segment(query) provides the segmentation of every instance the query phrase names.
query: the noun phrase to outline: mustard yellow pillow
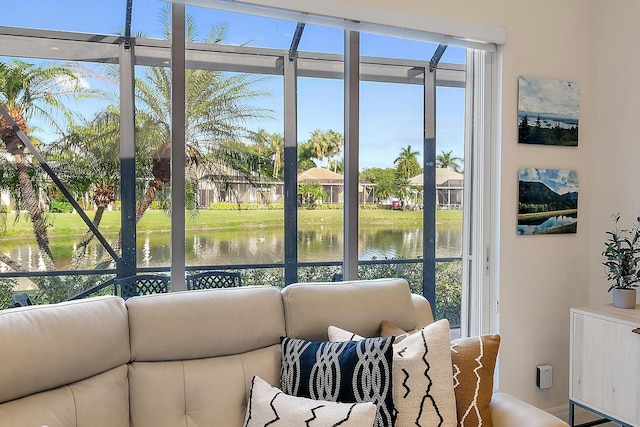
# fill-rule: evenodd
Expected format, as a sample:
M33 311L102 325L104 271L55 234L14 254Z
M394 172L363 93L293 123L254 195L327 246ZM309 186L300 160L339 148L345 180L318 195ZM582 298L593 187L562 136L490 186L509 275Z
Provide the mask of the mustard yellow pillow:
M500 343L500 335L494 334L459 339L451 342L451 354L453 370L458 423L459 427L472 426L492 427L491 413L489 405L493 394L493 385L494 371Z

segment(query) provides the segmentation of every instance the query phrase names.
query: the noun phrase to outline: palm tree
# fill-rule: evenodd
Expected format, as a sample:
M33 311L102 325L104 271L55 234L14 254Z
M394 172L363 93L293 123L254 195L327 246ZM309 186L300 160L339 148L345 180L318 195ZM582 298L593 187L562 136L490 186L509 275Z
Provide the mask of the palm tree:
M316 165L312 158L314 158L314 151L311 142L307 141L300 144L298 144L297 155L297 172L299 173L315 167Z
M327 156L329 160L329 168L333 164L334 168L334 172L338 172L339 160L335 158L340 156L344 142L342 134L330 129L325 133L325 137L327 141Z
M446 152L442 150L440 155L436 155L436 163L437 167L442 168L448 168L453 170L456 172L460 172L460 166L458 162L460 162L463 160L461 158L453 156L453 150Z
M322 185L317 183L303 183L298 185L297 193L300 197L300 201L303 206L308 209L314 209L316 205L316 201L326 199L327 195Z
M284 153L284 138L282 134L272 134L269 139L270 144L272 152L273 166L273 176L274 178L279 176L283 161Z
M269 95L265 93L254 91L251 87L261 79L253 79L243 74L227 74L215 71L192 69L187 69L185 79L185 104L186 112L185 147L188 163L196 166L208 159L218 162L234 159L233 153L223 153L227 143L245 138L250 139L252 133L245 127L246 121L269 116L267 111L247 105L247 101ZM136 95L139 110L136 119L154 123L156 127L155 138L155 145L150 154L152 161L152 178L148 181L146 190L136 209L136 222L139 220L166 183L170 181L171 124L170 120L171 104L171 81L169 69L160 67L148 68L146 79L136 79ZM205 43L219 43L225 38L226 26L215 26L205 39ZM209 177L221 177L228 173L228 168L224 165L209 164L213 168ZM187 37L189 42L195 41L196 32L193 22L189 17L187 21ZM164 8L162 13L167 34L169 34L168 8ZM207 153L217 153L217 156L206 156Z
M265 129L261 128L254 132L251 138L253 142L252 146L257 153L262 156L268 157L271 153L270 141L271 135Z
M65 105L64 100L90 93L83 86L77 70L68 65L37 66L18 60L14 60L9 63L0 63L0 100L21 131L29 135L29 122L33 119L42 119L60 131L62 127L58 119L69 120L71 116L70 110ZM47 227L39 198L29 174L29 163L25 147L10 124L2 117L0 121L0 136L7 152L12 158L17 178L19 191L16 199L29 213L37 243L46 269L54 270L53 256L50 250Z
M93 119L82 124L72 126L69 133L63 137L61 141L53 146L50 152L50 157L58 161L63 171L58 171L58 174L68 172L67 182L79 186L82 192L91 192L91 200L96 207L92 222L97 229L100 225L104 212L111 203L116 200L120 181L119 136L119 111L114 107L110 107L97 114ZM72 259L72 266L77 267L82 258L86 255L86 249L94 236L92 230L88 230L76 246Z
M421 153L413 150L409 144L406 148L402 148L400 153L398 157L394 160L394 164L399 175L403 178L407 180L416 175L420 173L420 167L417 161L417 156Z
M315 157L320 163L327 156L328 148L328 143L327 139L324 133L319 129L315 129L311 134L308 142L310 143L315 153Z

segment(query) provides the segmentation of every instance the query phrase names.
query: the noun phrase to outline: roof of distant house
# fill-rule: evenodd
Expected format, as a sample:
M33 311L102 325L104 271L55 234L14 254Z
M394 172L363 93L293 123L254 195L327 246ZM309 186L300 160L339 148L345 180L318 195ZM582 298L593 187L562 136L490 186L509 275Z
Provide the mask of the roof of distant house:
M319 167L315 167L308 170L298 174L297 181L300 182L304 182L323 183L327 184L334 183L340 183L344 181L343 175L339 174L328 169L323 168Z
M450 180L464 180L464 175L460 173L447 168L436 168L436 185L441 185ZM422 186L424 178L422 173L408 180L411 185L415 185Z

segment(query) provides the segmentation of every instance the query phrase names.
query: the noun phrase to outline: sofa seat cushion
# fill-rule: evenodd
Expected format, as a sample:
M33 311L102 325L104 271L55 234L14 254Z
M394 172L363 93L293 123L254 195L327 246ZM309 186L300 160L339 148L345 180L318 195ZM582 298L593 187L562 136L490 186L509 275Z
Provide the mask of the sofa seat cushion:
M252 378L257 375L272 383L278 383L280 376L280 344L237 355L182 361L150 362L133 362L129 369L131 422L133 427L190 427L195 426L218 427L239 427L243 425Z
M129 399L127 377L127 366L123 365L106 372L78 382L11 401L0 405L0 426L71 427L129 427Z
M389 427L393 425L393 416L394 412L392 392L392 382L393 338L372 338L359 341L341 342L311 341L289 338L282 338L282 359L281 388L286 394L320 400L349 403L373 402L378 406L374 427Z
M289 427L294 426L323 427L332 426L353 427L364 427L373 426L376 414L376 407L372 402L360 403L342 403L310 399L288 395L256 376L253 381L244 427Z

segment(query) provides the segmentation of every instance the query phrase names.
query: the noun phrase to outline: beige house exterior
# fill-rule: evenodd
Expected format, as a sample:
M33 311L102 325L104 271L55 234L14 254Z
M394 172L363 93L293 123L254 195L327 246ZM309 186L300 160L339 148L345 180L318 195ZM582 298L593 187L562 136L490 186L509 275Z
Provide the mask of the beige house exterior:
M460 173L447 168L436 168L436 184L437 208L445 210L462 210L463 206L463 195L464 175ZM422 173L408 180L412 187L422 187L424 177Z

